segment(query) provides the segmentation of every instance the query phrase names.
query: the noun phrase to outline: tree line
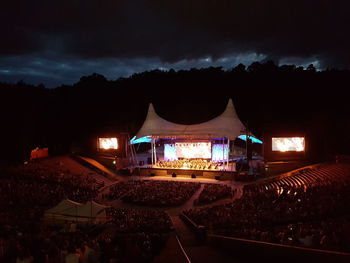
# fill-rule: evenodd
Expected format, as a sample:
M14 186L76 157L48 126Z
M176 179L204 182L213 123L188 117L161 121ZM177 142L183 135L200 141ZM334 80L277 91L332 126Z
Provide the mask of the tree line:
M349 70L328 69L318 72L312 64L305 68L292 65L278 66L270 60L263 63L255 62L247 67L241 64L229 70L217 67L183 70L155 70L134 74L127 78L120 78L116 80L108 80L102 75L95 73L89 76L82 76L78 82L71 85L64 85L51 89L46 88L42 85L34 86L21 81L17 83L0 83L0 118L2 129L2 153L1 161L22 161L28 158L30 150L36 147L49 147L51 154L69 153L72 149L90 150L94 148L96 136L111 134L118 132L127 132L132 136L139 130L146 116L148 104L152 102L158 115L170 121L185 124L199 123L210 119L222 113L229 98L233 99L238 116L259 138L263 137L267 126L279 126L286 130L290 128L306 130L311 137L315 159L338 153L347 153L350 140L349 131L349 106L346 90L349 86Z

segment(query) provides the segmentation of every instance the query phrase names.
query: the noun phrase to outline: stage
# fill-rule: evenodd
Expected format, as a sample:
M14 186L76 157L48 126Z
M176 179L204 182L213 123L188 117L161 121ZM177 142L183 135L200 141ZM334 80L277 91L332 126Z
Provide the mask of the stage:
M237 172L235 171L213 170L205 170L183 169L170 169L166 168L148 167L139 167L140 171L140 176L158 176L167 177L171 178L173 173L175 173L177 177L178 176L185 176L192 177L190 176L194 175L197 177L212 179L216 179L219 176L221 180L232 180Z
M238 117L231 99L230 99L223 113L212 119L202 123L187 125L174 123L164 119L156 113L152 104L150 104L148 110L145 121L135 136L130 140L130 144L150 143L150 148L148 152L151 156L147 158L148 166L140 166L147 162L138 160L136 152L135 154L137 162L134 167L141 176L165 176L169 177L178 176L187 176L193 178L199 177L217 179L232 180L236 174L236 161L233 161L234 151L234 140L243 134L247 135L246 129Z

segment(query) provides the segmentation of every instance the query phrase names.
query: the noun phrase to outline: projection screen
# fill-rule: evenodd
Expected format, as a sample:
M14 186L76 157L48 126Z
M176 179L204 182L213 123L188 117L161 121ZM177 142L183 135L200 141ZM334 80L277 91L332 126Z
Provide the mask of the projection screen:
M211 142L194 142L188 143L190 142L186 142L182 143L175 143L176 155L179 158L185 158L192 159L196 158L201 159L210 159L211 157Z
M106 150L114 149L118 149L118 142L117 138L99 138L98 143L99 141L99 146L98 144L99 149Z
M273 137L272 140L272 151L289 152L301 152L305 150L305 138L303 137Z

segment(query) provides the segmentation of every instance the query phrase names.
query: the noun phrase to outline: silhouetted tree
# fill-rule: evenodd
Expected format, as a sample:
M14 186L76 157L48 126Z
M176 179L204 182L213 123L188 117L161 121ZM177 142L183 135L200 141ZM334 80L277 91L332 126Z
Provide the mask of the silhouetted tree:
M312 72L316 72L316 69L313 64L310 64L309 66L308 64L307 71Z
M9 160L23 160L29 156L30 150L36 147L48 146L53 153L67 153L73 144L88 147L92 147L95 137L102 133L124 131L134 135L143 123L149 102L153 102L158 114L173 122L188 124L206 121L222 113L229 97L233 98L238 116L244 122L249 121L251 129L256 136L260 136L266 122L281 123L287 122L291 125L309 126L313 133L313 147L319 146L320 150L314 150L315 155L327 152L336 153L350 148L341 146L349 140L337 135L349 134L350 125L345 125L350 112L344 87L349 86L350 71L333 69L310 74L316 70L312 64L306 69L292 65L277 66L271 60L263 63L255 62L246 68L242 63L234 68L226 71L220 67L213 67L202 69L180 70L176 71L172 69L168 71L154 70L135 74L128 78L122 78L115 80L108 80L102 75L95 73L89 76L84 76L74 85L64 85L54 89L46 89L43 85L35 86L27 84L22 81L15 84L7 83L0 83L0 119L3 144L0 161ZM328 144L324 142L326 137Z

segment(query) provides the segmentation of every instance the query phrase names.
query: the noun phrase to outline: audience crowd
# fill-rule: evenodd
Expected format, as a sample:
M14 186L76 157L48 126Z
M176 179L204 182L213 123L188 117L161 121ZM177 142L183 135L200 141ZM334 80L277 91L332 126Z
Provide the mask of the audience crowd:
M129 203L148 206L178 206L184 204L200 187L200 183L188 182L162 181L148 180L132 180L127 182L121 182L112 187L109 196L110 199L119 199L121 198L124 202Z
M28 221L23 219L39 219L44 211L60 202L63 199L67 198L77 202L85 202L95 198L98 192L99 185L95 179L80 175L65 174L38 166L34 163L25 167L21 167L17 170L13 169L0 170L0 194L2 198L0 200L1 209L0 214L1 214L0 221L3 224L9 223L24 224Z
M234 192L234 191L230 186L219 184L205 184L203 189L198 198L198 199L194 200L194 204L197 205L207 204L221 199L228 198L233 198Z
M0 214L0 262L29 262L31 257L37 262L44 262L39 250L36 246L46 246L45 239L40 235L45 235L46 230L44 225L41 220L45 210L52 207L58 203L63 199L67 198L79 202L85 202L95 198L98 192L98 188L102 186L99 182L87 175L79 174L72 174L69 170L61 169L54 169L45 165L38 161L33 161L16 168L9 168L0 170L0 193L1 197L0 202L1 209ZM24 257L28 257L27 261L25 261Z
M106 210L108 222L103 225L94 226L92 229L86 226L70 227L75 222L67 222L60 225L48 225L43 220L44 211L54 206L63 199L68 198L74 201L83 202L95 199L102 184L85 174L73 174L68 170L60 169L49 167L34 161L26 165L16 168L0 170L0 203L1 207L0 216L0 262L27 262L64 263L77 262L81 263L106 262L149 262L165 243L172 228L169 217L163 212L159 211L116 210L111 208ZM130 182L131 187L140 184L148 184L142 181Z
M12 168L8 168L0 172L4 174L10 175L12 177L49 182L64 184L77 187L84 188L98 189L104 185L103 181L97 181L95 177L91 176L95 172L79 172L73 172L71 169L67 168L65 163L61 161L57 161L53 163L44 162L40 160L35 160L18 167Z
M350 178L349 174L350 166L341 174L328 174L327 184L323 182L315 183L308 187L298 185L292 186L285 185L277 189L267 187L263 188L259 185L253 185L245 189L243 197L229 204L199 209L192 209L183 212L199 225L204 225L210 232L231 236L250 239L311 247L317 248L350 251L350 215L348 207L350 200ZM326 175L325 168L320 168L320 173Z
M108 199L113 200L120 199L130 192L134 187L137 187L145 182L146 181L140 180L132 180L124 182L125 181L123 181L113 185L114 186L109 187L109 192L106 196Z
M68 263L74 262L81 263L101 263L124 262L150 262L155 255L161 250L169 236L171 228L167 225L163 215L160 215L159 224L163 226L158 229L154 226L151 228L148 224L158 224L158 218L151 219L129 210L124 212L112 212L112 215L123 215L124 220L130 221L126 225L123 220L119 219L96 229L83 229L79 228L73 232L66 231L62 228L47 227L42 225L31 232L21 232L14 228L8 227L1 229L0 236L0 262L13 263L17 262ZM124 223L124 227L122 229L115 224ZM132 221L138 222L140 226L135 228L136 223L130 222Z
M96 239L104 242L103 248L105 248L100 258L102 262L110 262L106 260L114 259L118 262L148 262L161 250L173 229L170 219L166 213L162 211L125 209L120 209L108 208L107 213L110 223L105 231L99 234Z
M169 217L164 211L150 210L123 209L122 209L108 208L106 212L109 219L112 222L116 225L116 232L128 232L126 233L134 232L148 232L152 233L163 232L168 232L172 229L172 225Z
M44 211L66 198L79 202L95 200L102 184L87 174L75 174L58 163L54 168L35 162L17 168L0 170L0 206L0 262L86 263L103 262L150 262L165 244L173 228L169 217L165 212L156 210L141 210L108 208L106 212L107 216L107 223L93 226L79 226L75 229L66 227L74 222L67 222L62 226L45 224L42 219ZM345 165L342 170L332 173L326 167L293 174L296 184L258 183L245 187L243 197L227 204L183 211L197 224L205 226L210 233L284 244L343 251L350 251L350 214L348 210L350 199L350 168ZM126 182L120 182L111 187L109 193L103 196L113 200L119 199L129 203L147 206L178 206L184 204L200 187L200 183L188 182L143 180L131 180ZM220 199L233 197L234 192L230 186L215 184L205 184L202 192L195 201L195 205L207 204ZM308 175L316 180L307 180ZM320 177L313 175L316 170ZM308 182L303 186L299 182ZM298 176L303 179L299 181Z

